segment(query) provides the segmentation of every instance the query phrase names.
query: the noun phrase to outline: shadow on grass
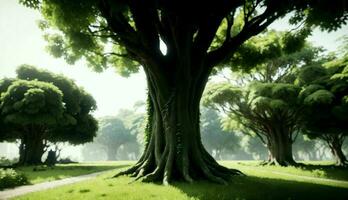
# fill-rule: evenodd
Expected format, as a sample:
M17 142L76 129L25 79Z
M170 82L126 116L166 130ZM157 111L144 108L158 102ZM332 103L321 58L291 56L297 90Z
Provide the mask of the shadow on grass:
M338 180L348 181L348 167L337 166L332 164L312 164L306 163L302 161L298 161L297 164L299 165L295 166L290 166L301 170L309 172L317 177L322 178L326 178ZM275 165L264 165L264 163L263 162L250 164L250 163L241 162L237 162L238 165L250 167L256 167L260 169L266 168L268 171L267 167L272 167ZM280 171L277 172L290 173L286 171L284 171L284 172L280 170ZM293 175L302 175L300 174L296 174L296 173ZM285 167L280 167L283 168L287 168Z
M348 189L344 188L301 182L276 179L255 177L253 176L247 176L243 177L234 177L227 186L214 184L204 181L200 181L197 183L192 184L180 183L176 183L173 185L193 199L202 200L213 200L248 199L307 199L332 199L337 200L342 199L348 199Z
M332 165L319 165L307 164L303 164L298 167L302 169L302 170L311 171L318 174L319 177L322 177L335 179L340 180L344 180L348 181L348 167L344 167Z
M81 193L87 193L91 191L90 189L82 189L78 191Z

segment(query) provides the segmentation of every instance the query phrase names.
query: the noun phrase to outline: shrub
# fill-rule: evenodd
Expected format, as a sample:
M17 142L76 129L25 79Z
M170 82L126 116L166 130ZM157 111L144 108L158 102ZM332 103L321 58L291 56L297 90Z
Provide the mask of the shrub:
M18 158L9 159L5 157L0 157L0 166L9 166L13 164L18 162Z
M70 160L72 159L68 157L65 158L63 158L58 161L59 164L65 164L78 163L78 162Z
M20 185L24 185L29 183L27 177L23 174L19 173L12 169L0 169L0 190L6 188L18 186Z

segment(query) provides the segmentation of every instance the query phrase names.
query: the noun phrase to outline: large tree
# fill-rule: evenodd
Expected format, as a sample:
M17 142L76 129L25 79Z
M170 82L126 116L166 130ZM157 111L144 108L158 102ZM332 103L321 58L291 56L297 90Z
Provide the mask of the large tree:
M341 58L334 60L325 64L325 67L321 66L310 66L301 70L298 79L299 84L303 84L305 88L302 93L305 106L305 121L304 132L312 138L319 138L326 142L332 153L332 154L336 161L336 165L341 166L348 165L347 159L342 150L342 147L345 139L348 135L348 57L348 53Z
M62 117L63 111L62 92L56 87L47 83L36 81L31 81L19 80L14 82L8 87L7 91L1 94L2 103L1 104L1 114L3 117L3 122L7 127L12 126L5 131L6 139L21 139L19 163L23 164L36 164L41 163L41 157L44 152L44 145L43 141L45 136L46 129L59 123L60 118Z
M137 71L140 63L146 73L150 102L149 124L147 129L149 138L143 155L137 164L121 174L131 174L146 181L162 180L166 185L172 178L181 179L192 182L192 177L201 177L223 184L233 174L239 174L238 170L231 170L221 166L207 153L200 140L199 119L199 103L209 76L214 66L220 64L231 56L243 42L265 30L272 22L288 13L294 12L293 23L305 21L310 25L319 25L323 28L330 30L338 28L347 18L347 8L344 0L329 1L299 0L280 1L276 0L197 1L165 0L136 1L86 0L20 0L27 6L40 9L46 21L39 25L43 28L55 28L57 34L50 34L46 36L53 54L58 57L64 57L69 63L83 57L98 71L108 66L117 66L118 71L125 74ZM239 16L243 19L243 23L235 25L233 19ZM225 34L223 38L215 37L219 29ZM161 40L167 49L165 53L160 50ZM51 29L47 33L55 33Z
M81 88L77 87L73 81L61 75L57 75L46 71L40 70L28 65L22 65L17 70L17 79L3 79L0 83L0 89L1 98L0 103L1 122L4 126L1 131L0 137L6 140L20 139L21 141L19 152L20 156L18 164L40 164L43 153L48 142L68 142L72 144L81 144L92 140L97 130L97 123L91 113L96 107L94 99Z
M246 128L249 132L253 132L267 147L269 151L269 157L267 163L272 164L277 164L285 166L296 164L292 155L292 146L300 127L302 106L299 100L299 95L301 88L292 84L278 83L254 83L244 87L238 87L228 84L222 84L220 83L209 87L205 96L205 103L220 108L225 111L229 118L234 119L239 123L242 128Z
M212 84L208 89L205 96L205 103L212 105L216 108L221 108L228 116L226 122L231 121L235 129L246 134L258 136L264 144L269 149L269 157L267 163L271 164L290 165L296 164L293 159L292 152L292 144L294 140L293 134L297 132L299 127L298 125L301 120L301 112L302 106L298 99L300 87L292 85L296 77L295 71L305 65L311 65L321 61L317 58L322 49L314 47L305 40L309 30L305 30L292 37L291 33L271 31L253 38L244 43L230 60L229 64L236 67L230 77L224 77L229 81L225 83ZM291 42L295 37L297 42Z

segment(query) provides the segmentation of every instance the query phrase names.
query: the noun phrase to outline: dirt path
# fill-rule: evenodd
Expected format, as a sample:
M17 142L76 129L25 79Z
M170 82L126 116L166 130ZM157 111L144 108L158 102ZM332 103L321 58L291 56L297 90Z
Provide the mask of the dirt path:
M101 171L103 172L98 172L90 174L83 175L69 178L47 182L39 183L38 184L21 186L15 188L3 190L4 191L0 191L0 200L10 199L11 198L29 193L44 190L61 186L78 182L84 181L95 177L106 172L107 171ZM106 170L109 171L111 170Z

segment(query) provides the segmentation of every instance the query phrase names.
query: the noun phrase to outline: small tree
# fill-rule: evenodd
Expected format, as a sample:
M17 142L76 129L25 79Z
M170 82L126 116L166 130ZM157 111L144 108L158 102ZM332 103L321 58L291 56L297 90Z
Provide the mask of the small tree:
M96 108L94 99L82 89L77 87L72 81L60 75L56 75L45 71L39 70L31 66L23 65L17 69L18 78L12 81L5 79L1 82L1 102L0 106L1 112L1 123L5 124L6 132L1 133L6 140L11 139L21 139L19 154L20 154L19 164L40 164L42 155L45 149L45 144L47 141L54 142L68 142L72 144L81 144L92 140L97 130L97 123L90 112Z

